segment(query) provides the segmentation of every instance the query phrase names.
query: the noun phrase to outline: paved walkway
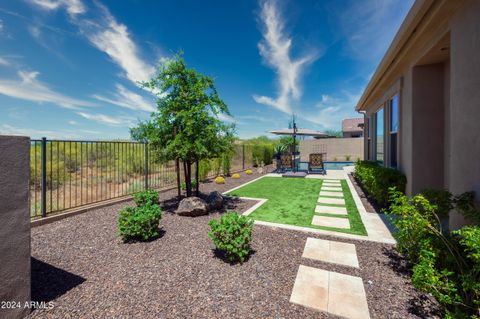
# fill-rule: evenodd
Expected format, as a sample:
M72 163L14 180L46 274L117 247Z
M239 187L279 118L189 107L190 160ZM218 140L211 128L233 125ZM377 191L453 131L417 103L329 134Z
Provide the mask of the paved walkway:
M290 302L331 314L351 319L369 319L370 317L366 295L362 279L358 277L306 266L300 264L290 299ZM359 268L355 245L347 243L311 238L307 238L306 244L302 257L318 260L329 263L333 263L351 267Z
M324 180L321 187L315 213L322 214L330 214L321 216L314 215L312 221L312 225L337 228L342 229L350 229L350 225L343 195L343 191L340 180Z

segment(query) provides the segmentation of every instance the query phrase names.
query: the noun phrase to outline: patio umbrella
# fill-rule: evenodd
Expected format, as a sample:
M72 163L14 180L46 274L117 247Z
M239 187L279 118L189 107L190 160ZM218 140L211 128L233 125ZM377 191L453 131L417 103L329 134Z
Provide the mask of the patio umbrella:
M289 135L293 136L294 134L297 136L311 136L315 138L322 138L329 137L329 135L325 133L318 131L309 129L297 128L295 123L295 131L296 129L295 133L293 128L274 130L268 132L277 135Z

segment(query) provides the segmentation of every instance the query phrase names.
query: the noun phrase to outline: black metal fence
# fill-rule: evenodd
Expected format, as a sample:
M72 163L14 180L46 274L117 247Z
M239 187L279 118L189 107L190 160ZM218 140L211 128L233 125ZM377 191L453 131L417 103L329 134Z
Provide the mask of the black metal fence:
M148 144L144 143L120 141L85 141L51 140L44 138L40 140L31 140L30 159L30 188L31 218L44 217L50 214L95 203L130 195L146 188L167 189L176 186L176 174L174 161L163 162L156 159L153 152ZM255 163L252 145L235 145L235 151L229 162L228 169L232 171L238 171L252 167ZM221 158L208 161L201 161L199 167L201 179L213 177L223 172L225 168L225 163ZM183 181L183 170L179 172Z

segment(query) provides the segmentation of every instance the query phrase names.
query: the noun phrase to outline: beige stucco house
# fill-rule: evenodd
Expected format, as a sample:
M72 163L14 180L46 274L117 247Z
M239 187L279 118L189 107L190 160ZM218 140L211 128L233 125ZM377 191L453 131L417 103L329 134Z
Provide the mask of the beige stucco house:
M364 114L365 119L364 148L365 158L380 161L386 166L396 167L406 174L408 180L407 194L414 194L425 188L446 188L455 194L475 190L477 203L480 198L480 0L416 0L356 106L356 110ZM450 226L455 229L465 223L461 215L451 212Z

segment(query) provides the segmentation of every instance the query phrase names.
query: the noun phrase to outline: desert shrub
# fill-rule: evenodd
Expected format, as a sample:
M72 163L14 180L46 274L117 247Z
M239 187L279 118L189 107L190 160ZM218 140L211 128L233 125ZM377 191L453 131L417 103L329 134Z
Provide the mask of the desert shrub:
M233 262L239 261L244 262L250 252L250 246L253 221L245 216L239 215L235 212L227 212L218 220L211 220L209 223L211 230L208 235L213 241L217 249L225 252L228 261Z
M252 170L248 169L245 171L245 174L250 175L253 173Z
M350 161L351 157L351 155L346 155L345 158L346 161Z
M436 213L438 207L432 204L421 194L409 198L397 191L391 189L391 204L389 210L393 224L398 228L395 235L399 252L404 254L412 269L412 283L418 289L434 296L443 307L446 318L478 318L480 313L480 226L472 227L466 227L450 232L441 232L440 219Z
M193 179L192 181L191 179L191 185L192 189L195 189L197 185L197 181ZM186 190L186 184L183 180L180 185L181 190Z
M134 194L134 202L135 202L137 206L152 205L158 205L159 201L159 196L158 192L152 189L148 189Z
M369 196L375 200L380 205L384 207L388 206L389 202L389 189L392 187L403 193L405 191L406 181L406 176L396 169L379 166L378 163L369 161L357 161L355 165L355 175L360 181L366 190Z
M216 184L224 184L225 182L225 181L224 177L220 176L217 176L214 181L215 181Z
M161 211L159 205L146 204L146 205L134 207L127 207L121 210L119 214L119 233L124 241L139 240L149 240L159 236L159 224L161 217Z
M233 179L239 179L240 178L240 174L236 173L235 172L232 176Z
M209 172L212 170L212 166L210 160L206 159L205 160L201 160L199 163L199 179L200 181L204 181L208 176Z

